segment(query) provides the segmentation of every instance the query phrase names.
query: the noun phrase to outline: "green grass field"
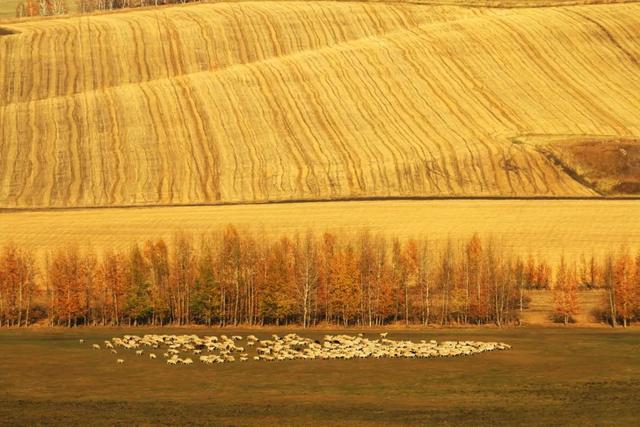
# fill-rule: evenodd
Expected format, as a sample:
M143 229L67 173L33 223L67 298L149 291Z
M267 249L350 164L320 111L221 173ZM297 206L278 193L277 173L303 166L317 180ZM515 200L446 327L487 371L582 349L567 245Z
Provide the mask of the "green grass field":
M453 340L499 340L512 344L513 350L453 359L253 362L218 365L167 366L162 359L152 360L123 350L117 355L91 349L92 343L127 333L148 334L150 329L5 330L0 332L0 425L182 425L186 424L243 425L448 425L634 425L640 415L640 329L519 328L515 329L464 329L392 331L389 338ZM246 334L248 330L164 329L159 333ZM329 331L297 332L310 337L319 337ZM253 332L260 337L270 335L275 330L261 329ZM125 359L124 366L114 363L117 356ZM81 337L88 341L79 345Z

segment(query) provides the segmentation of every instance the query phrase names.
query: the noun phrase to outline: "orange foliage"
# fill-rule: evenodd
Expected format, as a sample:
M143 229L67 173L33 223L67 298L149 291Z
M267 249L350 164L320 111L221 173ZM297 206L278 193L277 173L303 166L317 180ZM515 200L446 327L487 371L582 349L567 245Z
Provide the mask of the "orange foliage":
M382 237L363 233L354 239L327 233L320 236L308 232L303 236L269 241L229 226L218 233L204 236L197 242L190 236L178 233L170 245L162 240L135 245L128 251L108 251L101 257L72 248L62 249L50 257L45 274L48 305L46 309L51 323L69 326L79 324L217 324L300 324L305 327L325 322L346 325L379 325L397 322L405 324L501 324L517 322L526 306L527 289L548 287L552 276L551 266L545 261L506 256L493 240L482 240L477 234L460 246L449 241L445 248L430 247L427 240L393 241L391 245ZM624 251L604 264L592 259L568 267L563 259L554 275L555 312L559 320L568 323L577 312L576 294L578 285L607 289L609 320L625 325L637 320L640 313L640 255L635 259ZM37 289L33 256L10 245L5 247L0 257L0 321L5 324L28 325L30 308Z

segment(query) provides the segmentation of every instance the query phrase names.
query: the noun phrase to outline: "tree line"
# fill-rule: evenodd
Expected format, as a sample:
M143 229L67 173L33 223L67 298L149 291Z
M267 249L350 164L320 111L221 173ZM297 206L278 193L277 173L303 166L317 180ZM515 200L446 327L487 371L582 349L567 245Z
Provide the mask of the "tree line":
M0 326L27 326L36 321L56 325L262 325L298 324L304 327L322 324L368 326L392 324L418 325L489 324L503 325L518 323L528 303L527 291L534 289L553 289L555 320L568 324L578 312L577 290L581 288L603 288L607 297L599 317L615 326L640 320L640 256L632 257L626 249L598 260L593 257L570 264L562 258L554 270L546 261L509 254L500 241L475 235L465 241L435 245L426 239L402 241L364 232L354 238L325 232L270 239L229 227L197 239L179 232L169 243L161 239L133 245L126 251L109 250L99 255L93 251L68 246L48 255L38 264L32 252L7 244L0 253Z

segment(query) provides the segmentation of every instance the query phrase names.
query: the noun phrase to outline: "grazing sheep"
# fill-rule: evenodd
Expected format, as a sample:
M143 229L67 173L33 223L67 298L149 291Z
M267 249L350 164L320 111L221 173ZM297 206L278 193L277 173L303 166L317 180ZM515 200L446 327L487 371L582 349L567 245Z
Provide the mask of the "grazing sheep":
M293 333L282 336L272 335L272 339L259 341L257 337L251 335L247 336L247 347L258 347L252 356L245 352L245 347L236 345L239 336L201 337L194 335L126 335L121 338L115 338L111 340L116 346L135 351L138 356L143 354L142 346L167 349L164 354L167 364L194 364L191 358L180 359L179 354L186 352L200 353L203 349L207 349L207 355L199 356L198 360L204 364L246 362L251 357L256 361L323 360L339 360L395 358L423 359L437 357L459 357L492 351L510 349L509 345L496 342L460 341L446 341L442 342L422 340L418 342L386 339L388 332L382 332L379 339L368 339L361 333L354 335L325 335L323 341L302 337ZM149 353L149 359L156 359L155 353ZM101 349L97 344L92 348Z
M124 360L122 359L117 359L117 364L123 364L124 362Z
M117 354L117 351L114 349L109 350L112 352L110 353Z
M83 339L79 339L79 343L82 344L86 341Z
M93 344L92 347L94 349L99 350L101 349L99 345L97 344Z

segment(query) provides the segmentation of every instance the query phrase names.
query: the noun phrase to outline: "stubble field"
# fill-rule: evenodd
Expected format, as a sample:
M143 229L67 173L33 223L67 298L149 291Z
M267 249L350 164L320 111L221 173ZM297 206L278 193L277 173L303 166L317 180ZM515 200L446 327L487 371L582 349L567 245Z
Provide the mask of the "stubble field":
M544 200L391 200L414 197L455 198L600 197L620 192L632 197L640 186L637 168L640 107L640 53L636 29L640 29L640 6L635 2L530 2L524 1L346 2L246 1L208 3L4 22L0 45L0 209L0 243L11 241L42 253L67 245L122 249L139 241L186 231L196 236L230 223L272 236L314 230L356 233L366 229L393 237L427 237L435 241L466 239L474 232L494 236L515 251L556 260L564 253L569 259L639 243L638 201ZM255 202L290 202L303 200L317 202L251 206ZM250 206L194 206L232 203Z
M598 196L597 188L576 177L534 145L517 143L517 138L529 135L576 138L586 135L612 141L637 137L640 94L637 31L640 25L640 6L636 3L537 8L490 8L406 3L265 1L200 4L51 19L39 19L2 24L4 29L16 33L0 36L0 207L80 207L273 201L404 196Z
M94 209L0 212L0 244L10 242L35 251L41 257L61 247L74 245L99 251L106 249L128 249L131 244L159 238L171 241L177 232L185 232L197 239L203 234L218 231L229 224L271 238L302 233L309 229L321 233L327 231L354 237L363 230L393 238L427 238L439 246L450 239L456 244L468 239L476 232L485 237L493 236L504 249L525 257L531 255L555 263L564 255L568 261L578 261L581 255L588 257L618 250L624 245L637 250L640 237L640 202L629 200L606 201L596 200L386 200L380 201L296 203L254 205Z

